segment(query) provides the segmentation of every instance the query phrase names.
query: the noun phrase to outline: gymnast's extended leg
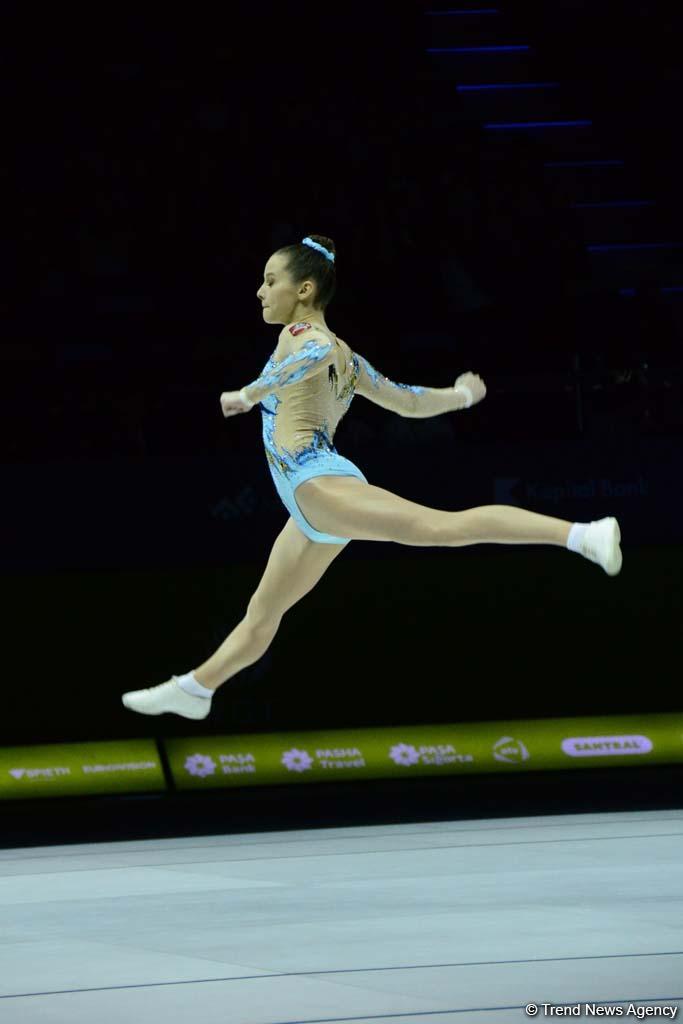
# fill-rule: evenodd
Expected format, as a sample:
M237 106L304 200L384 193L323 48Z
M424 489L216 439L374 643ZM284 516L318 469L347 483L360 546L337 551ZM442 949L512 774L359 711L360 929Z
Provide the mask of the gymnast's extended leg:
M296 499L304 515L315 529L351 539L387 541L420 546L462 546L483 543L519 544L551 544L576 550L602 565L611 576L621 569L620 532L615 519L605 519L591 524L578 524L507 505L488 505L461 511L442 511L418 504L352 477L322 476L301 484L296 493Z
M304 535L291 517L276 540L262 578L248 605L245 616L210 658L194 670L194 675L200 684L213 690L245 667L258 660L270 645L279 627L283 615L312 589L346 545L325 544L314 542Z
M255 662L265 653L274 638L284 613L310 591L346 545L316 543L305 536L290 517L274 544L264 573L249 603L244 617L213 654L194 671L149 689L128 692L121 697L125 706L142 713L153 714L171 711L193 718L204 718L209 711L211 693L242 669Z

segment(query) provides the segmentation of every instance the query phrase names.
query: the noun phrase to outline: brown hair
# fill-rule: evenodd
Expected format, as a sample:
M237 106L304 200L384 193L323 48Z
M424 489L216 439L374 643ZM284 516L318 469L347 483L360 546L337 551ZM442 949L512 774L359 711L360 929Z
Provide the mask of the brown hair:
M284 256L287 261L286 269L295 285L309 278L317 284L316 307L325 309L334 296L336 289L336 251L334 241L324 236L314 235L306 236L323 246L329 251L335 254L335 261L331 261L320 251L301 242L278 249L277 254Z

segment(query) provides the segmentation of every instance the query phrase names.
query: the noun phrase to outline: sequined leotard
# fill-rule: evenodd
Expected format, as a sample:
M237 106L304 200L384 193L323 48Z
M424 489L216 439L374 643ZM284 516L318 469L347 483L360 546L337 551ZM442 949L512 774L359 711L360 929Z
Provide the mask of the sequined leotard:
M333 443L337 426L347 411L356 391L386 408L405 416L429 416L457 408L452 389L433 389L394 383L377 373L368 362L334 337L306 324L294 324L298 334L294 350L277 362L272 354L258 378L243 389L250 401L261 403L262 431L267 460L275 486L286 508L304 534L318 543L343 544L349 540L316 531L305 519L296 501L295 491L304 482L319 475L350 475L367 482L366 477L356 465L338 453Z

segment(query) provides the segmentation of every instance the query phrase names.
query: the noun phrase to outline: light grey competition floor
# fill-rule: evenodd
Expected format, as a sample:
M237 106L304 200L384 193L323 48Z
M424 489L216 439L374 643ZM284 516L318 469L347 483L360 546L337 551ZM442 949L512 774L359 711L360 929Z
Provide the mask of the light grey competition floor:
M539 1004L580 1010L583 1020L620 1012L624 1020L683 1019L683 811L583 814L184 838L0 850L0 1021L4 1024L178 1024L275 1024L329 1021L481 1024L530 1021L524 1006L539 1003L538 1021L558 1018Z

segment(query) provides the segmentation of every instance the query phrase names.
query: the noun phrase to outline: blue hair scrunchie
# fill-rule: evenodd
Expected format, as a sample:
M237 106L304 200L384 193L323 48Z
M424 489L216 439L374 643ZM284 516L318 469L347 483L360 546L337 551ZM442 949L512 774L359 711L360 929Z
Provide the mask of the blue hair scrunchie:
M331 252L324 247L307 236L301 242L321 252L329 261L334 262L335 260L335 254Z

